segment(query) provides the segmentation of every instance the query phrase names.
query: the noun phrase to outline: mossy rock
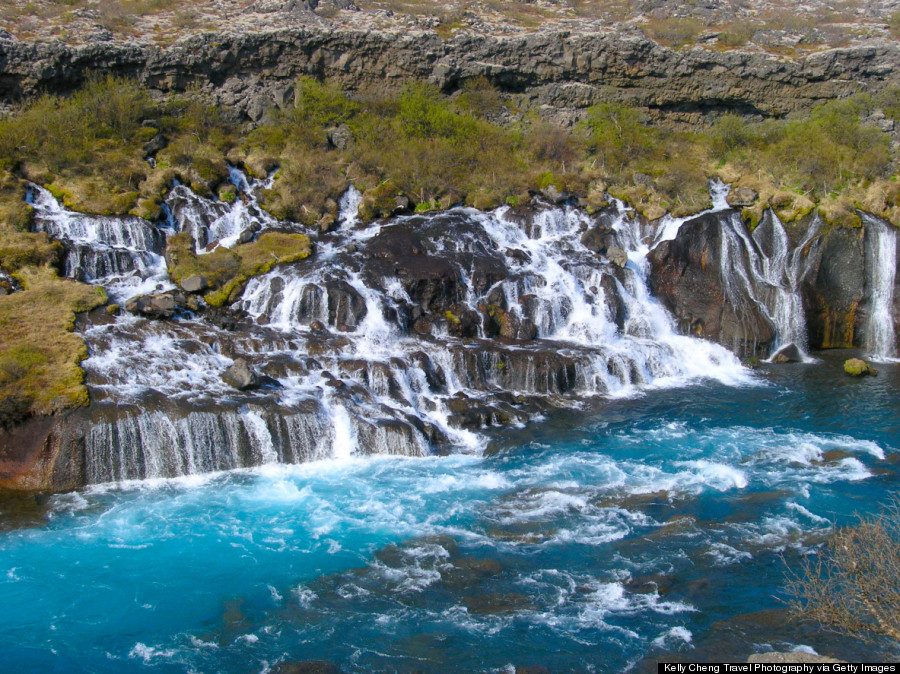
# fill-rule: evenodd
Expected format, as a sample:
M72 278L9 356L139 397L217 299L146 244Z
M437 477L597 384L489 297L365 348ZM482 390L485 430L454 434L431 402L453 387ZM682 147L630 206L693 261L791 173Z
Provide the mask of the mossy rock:
M377 186L365 191L358 208L359 217L364 221L369 221L379 218L385 218L409 208L409 199L405 196L397 185L390 181L386 181Z
M204 300L212 306L221 306L237 300L251 277L268 272L276 265L300 261L310 255L312 251L310 240L306 235L275 232L264 232L257 240L234 249L220 247L205 255L197 255L190 235L181 232L168 238L166 258L171 278L177 283L182 284L190 281L195 277L202 277L209 286L209 290L204 296Z
M70 407L88 404L88 393L83 384L85 375L78 364L88 356L87 348L80 337L72 333L76 313L90 310L107 302L107 296L101 288L59 278L52 268L28 266L14 274L24 290L0 298L0 399L12 396L27 401L31 414L51 414Z
M832 227L839 227L851 229L855 229L862 226L862 222L860 217L853 205L847 198L840 198L838 199L828 199L823 201L819 206L819 211L826 224Z
M237 198L237 188L232 184L227 184L220 187L218 191L218 199L223 202L228 203L234 203Z
M858 377L869 375L873 376L877 375L877 370L870 365L864 360L856 358L852 358L844 361L844 370L849 376Z

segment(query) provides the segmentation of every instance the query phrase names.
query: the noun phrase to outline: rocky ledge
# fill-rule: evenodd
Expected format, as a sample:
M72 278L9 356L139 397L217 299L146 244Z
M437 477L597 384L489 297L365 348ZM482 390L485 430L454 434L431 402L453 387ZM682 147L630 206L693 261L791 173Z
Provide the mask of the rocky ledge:
M282 106L293 100L293 82L302 75L333 79L349 90L395 87L410 79L432 81L448 94L473 78L485 77L507 95L520 97L561 122L571 122L589 105L619 99L645 108L658 118L694 123L706 113L731 112L776 117L861 91L873 93L898 80L900 49L894 40L879 39L790 59L756 51L722 51L698 47L675 50L658 44L633 27L589 33L548 27L532 34L501 36L462 31L446 38L429 30L353 28L300 23L288 28L192 34L167 47L135 41L100 40L74 46L60 42L20 42L7 33L0 34L0 100L8 105L43 92L64 93L78 88L93 71L132 76L151 89L169 94L195 88L208 92L212 99L245 119L260 120L272 106Z

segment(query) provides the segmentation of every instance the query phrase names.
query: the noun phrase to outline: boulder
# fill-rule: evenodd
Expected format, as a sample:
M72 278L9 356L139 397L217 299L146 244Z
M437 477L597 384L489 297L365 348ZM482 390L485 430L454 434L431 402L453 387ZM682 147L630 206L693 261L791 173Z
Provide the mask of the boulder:
M254 389L259 387L261 383L261 378L244 358L237 358L230 367L226 369L222 376L223 381L235 388L242 391Z
M733 187L725 198L728 205L734 208L742 208L752 206L757 200L759 196L757 192L749 188L743 187Z
M627 265L628 259L627 253L619 247L610 247L606 253L607 258L618 267L623 268Z
M870 365L864 360L856 358L852 358L845 361L844 366L844 370L849 376L860 377L868 375L874 376L877 375L877 370Z
M358 215L364 222L378 218L386 218L397 213L403 212L409 208L409 200L393 182L388 181L366 191L358 207Z
M182 280L181 287L185 292L194 293L198 293L208 289L210 285L208 280L200 274L194 274Z
M125 309L131 313L154 319L167 319L173 317L177 308L185 305L186 298L180 293L175 291L164 292L137 296L129 299L125 304Z
M595 253L605 253L612 245L615 240L615 232L609 227L598 226L588 230L581 236L581 243L589 250Z
M327 134L329 143L335 148L339 150L344 150L349 146L353 139L352 131L344 124L340 125L340 126L330 129Z
M779 364L803 362L803 356L799 348L794 343L790 343L778 349L771 357L769 362Z

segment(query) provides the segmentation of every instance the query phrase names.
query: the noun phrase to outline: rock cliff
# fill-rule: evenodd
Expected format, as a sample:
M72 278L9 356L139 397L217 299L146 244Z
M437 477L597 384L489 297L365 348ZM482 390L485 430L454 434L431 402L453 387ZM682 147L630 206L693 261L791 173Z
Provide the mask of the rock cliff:
M325 26L299 25L290 28L248 32L194 34L166 47L132 41L96 41L81 45L18 41L7 33L0 40L0 100L9 104L40 92L67 92L79 86L92 71L134 76L143 84L163 93L196 88L207 91L215 100L251 120L260 119L268 108L292 100L292 84L299 75L334 78L350 90L397 85L408 79L428 79L450 93L467 80L484 76L506 93L519 95L567 122L577 117L577 111L600 101L623 100L649 109L654 116L691 123L707 112L734 111L763 116L779 116L858 91L874 92L899 79L900 49L894 41L880 39L853 46L814 53L794 61L762 52L720 51L698 47L675 50L660 45L636 30L594 33L546 30L524 35L498 36L459 32L446 40L432 31L354 30Z

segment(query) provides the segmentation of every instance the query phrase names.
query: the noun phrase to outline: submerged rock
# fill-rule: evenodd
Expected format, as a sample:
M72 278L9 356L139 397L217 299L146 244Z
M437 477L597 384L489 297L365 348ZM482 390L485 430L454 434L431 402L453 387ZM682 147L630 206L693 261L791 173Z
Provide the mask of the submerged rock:
M791 343L777 350L771 357L770 362L777 364L796 363L803 362L803 356L798 347L795 344Z
M271 670L272 674L341 674L342 670L338 666L333 663L326 661L310 660L312 661L286 662L278 663Z
M761 653L750 655L748 659L748 663L772 664L781 663L838 663L845 662L827 656L797 651L791 652L779 652Z
M857 358L852 358L845 361L844 366L844 372L851 376L858 377L869 375L873 376L877 375L877 370L865 361Z
M258 388L261 384L261 380L259 376L247 362L244 358L239 358L222 374L222 379L231 386L241 391Z

